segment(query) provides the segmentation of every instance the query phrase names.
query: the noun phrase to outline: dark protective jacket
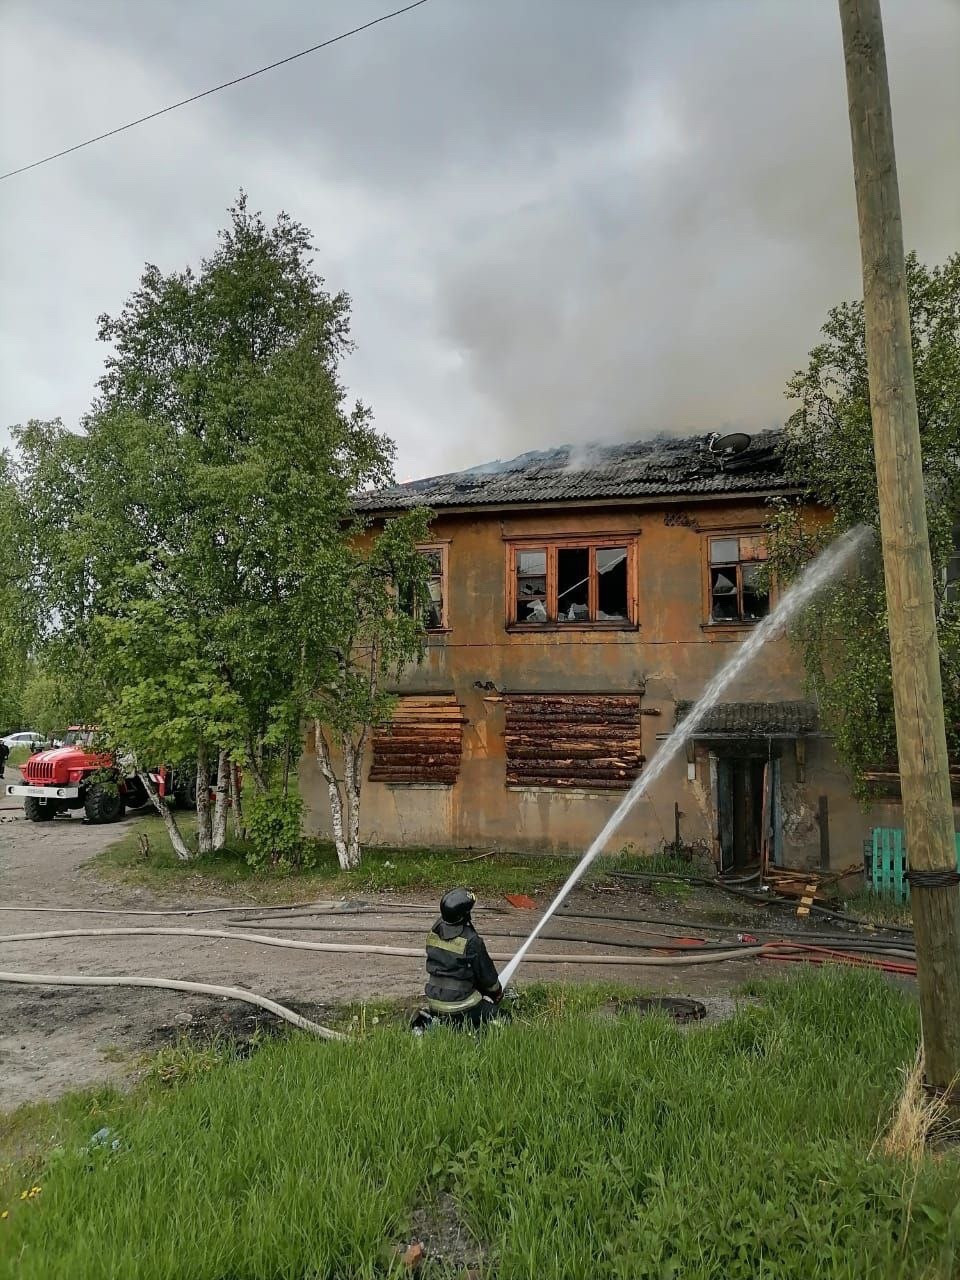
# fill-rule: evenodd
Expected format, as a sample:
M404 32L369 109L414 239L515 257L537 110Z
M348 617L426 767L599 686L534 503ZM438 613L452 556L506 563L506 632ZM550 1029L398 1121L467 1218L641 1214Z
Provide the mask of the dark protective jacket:
M484 995L494 996L499 994L500 986L496 968L489 956L485 944L471 924L450 924L440 919L434 925L426 940L426 965L428 976L425 992L430 1010L439 1013L455 1013L471 1008L482 1000Z

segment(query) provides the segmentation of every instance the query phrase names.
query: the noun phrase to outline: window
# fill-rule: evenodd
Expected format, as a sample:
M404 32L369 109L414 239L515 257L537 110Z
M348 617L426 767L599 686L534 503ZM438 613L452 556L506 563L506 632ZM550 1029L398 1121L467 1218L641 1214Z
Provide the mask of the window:
M768 588L761 583L761 568L768 555L765 541L762 537L729 535L709 538L709 615L711 623L728 624L754 623L767 615L770 604Z
M447 562L447 545L419 547L420 552L426 562L428 573L427 584L427 598L422 607L422 622L426 632L447 630L447 602L446 598ZM413 605L409 592L405 592L401 602L404 610L409 613L413 613Z
M632 599L633 540L621 536L588 540L574 538L554 539L539 545L510 545L507 556L508 594L507 624L533 628L545 625L563 627L574 625L623 627L635 624L636 612Z

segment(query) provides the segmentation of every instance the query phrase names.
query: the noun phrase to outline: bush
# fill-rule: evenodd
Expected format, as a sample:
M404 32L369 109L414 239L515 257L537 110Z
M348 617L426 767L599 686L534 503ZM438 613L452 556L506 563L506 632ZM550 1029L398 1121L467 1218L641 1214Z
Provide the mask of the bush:
M298 793L284 792L274 788L263 792L252 792L247 799L244 811L245 822L252 847L246 855L248 864L257 869L267 866L302 867L312 865L314 855L311 846L303 839L302 828L303 802Z

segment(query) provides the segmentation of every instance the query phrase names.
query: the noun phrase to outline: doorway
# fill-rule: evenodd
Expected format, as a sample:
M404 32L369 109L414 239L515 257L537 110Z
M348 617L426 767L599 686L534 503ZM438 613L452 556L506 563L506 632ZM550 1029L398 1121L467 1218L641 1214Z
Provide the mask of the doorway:
M721 871L744 869L772 855L771 841L776 821L778 761L755 755L724 755L717 758L717 813Z

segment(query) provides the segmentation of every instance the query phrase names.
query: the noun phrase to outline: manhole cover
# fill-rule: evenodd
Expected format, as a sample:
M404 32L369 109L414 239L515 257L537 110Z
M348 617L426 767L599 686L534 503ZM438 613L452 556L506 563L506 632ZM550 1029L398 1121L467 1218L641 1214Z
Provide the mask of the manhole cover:
M706 1015L706 1006L699 1001L689 998L652 996L654 997L641 997L623 1002L620 1007L622 1012L663 1012L680 1024L702 1020Z

